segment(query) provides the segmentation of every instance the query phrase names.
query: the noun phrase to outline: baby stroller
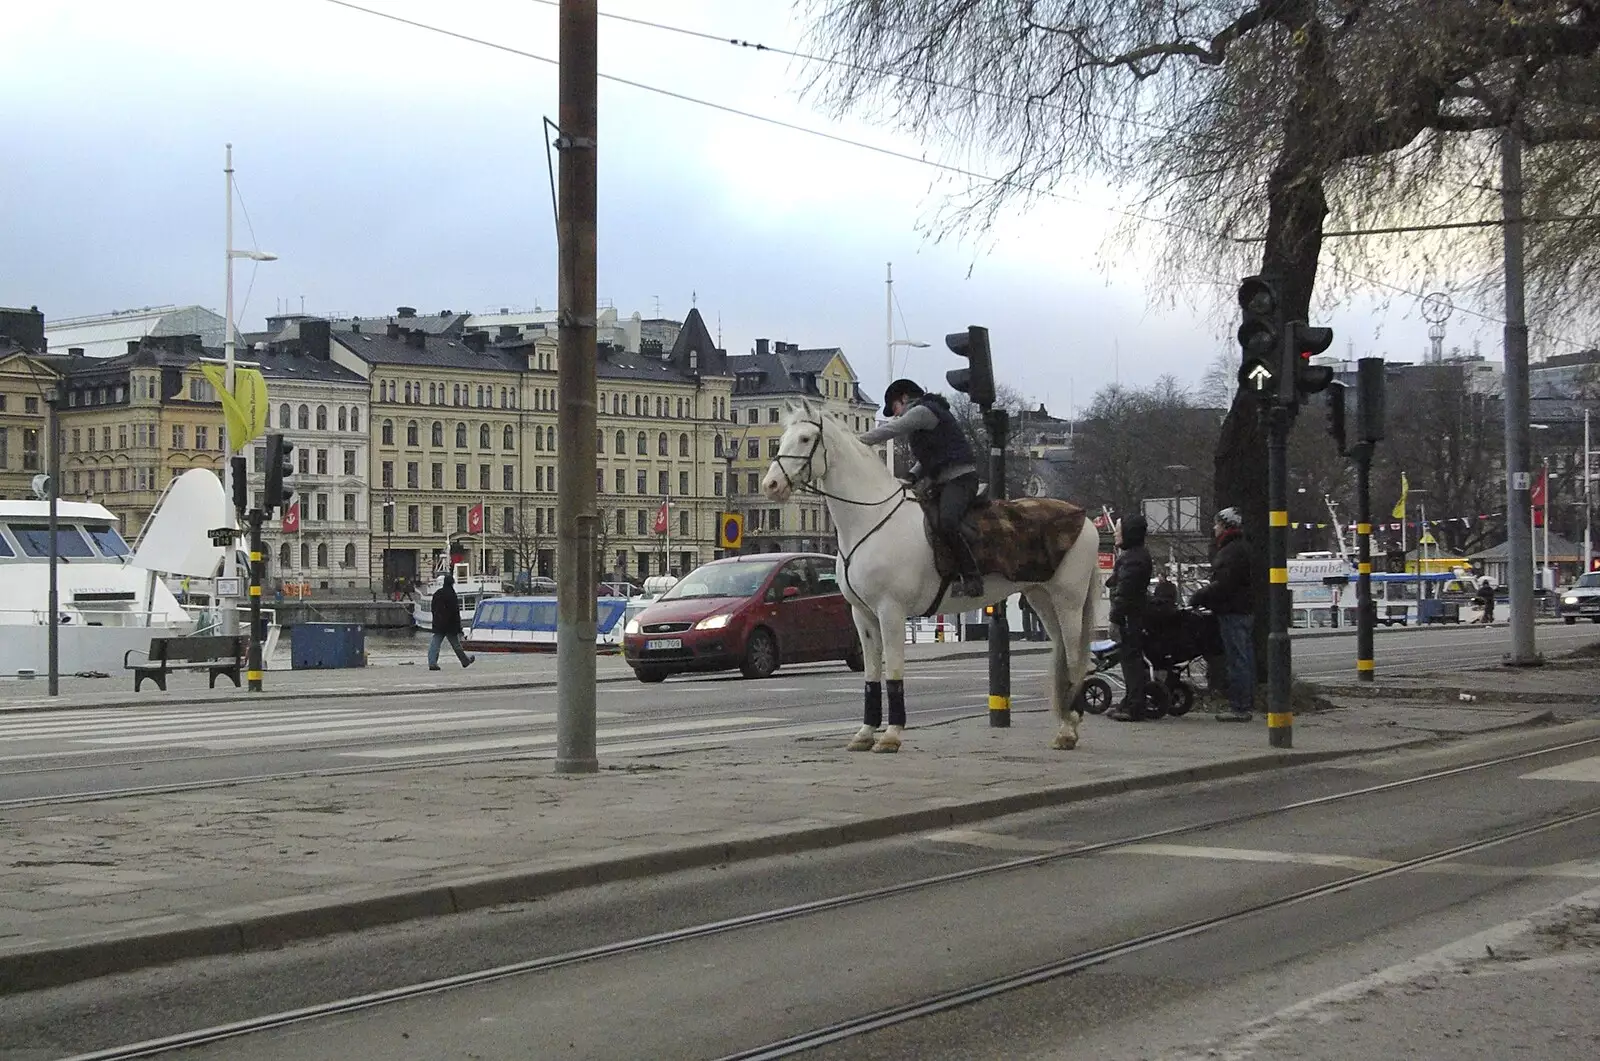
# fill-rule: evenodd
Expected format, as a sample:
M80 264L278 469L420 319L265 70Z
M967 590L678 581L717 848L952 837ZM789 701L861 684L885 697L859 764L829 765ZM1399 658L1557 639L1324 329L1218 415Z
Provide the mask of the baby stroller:
M1191 672L1195 662L1220 656L1223 651L1219 625L1214 614L1203 609L1178 608L1175 599L1165 599L1152 592L1152 607L1146 617L1146 657L1152 672L1148 687L1149 711L1152 716L1182 716L1193 708L1199 677ZM1088 713L1101 714L1118 701L1124 689L1120 671L1121 642L1103 639L1090 643L1092 670L1082 693L1082 707Z

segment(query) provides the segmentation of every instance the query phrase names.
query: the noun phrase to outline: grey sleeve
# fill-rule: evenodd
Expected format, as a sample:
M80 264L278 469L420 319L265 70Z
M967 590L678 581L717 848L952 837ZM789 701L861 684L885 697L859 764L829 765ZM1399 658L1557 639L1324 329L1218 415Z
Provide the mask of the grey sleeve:
M936 428L939 422L937 416L925 406L916 406L902 415L876 427L858 436L861 442L872 445L892 439L905 437L916 431Z

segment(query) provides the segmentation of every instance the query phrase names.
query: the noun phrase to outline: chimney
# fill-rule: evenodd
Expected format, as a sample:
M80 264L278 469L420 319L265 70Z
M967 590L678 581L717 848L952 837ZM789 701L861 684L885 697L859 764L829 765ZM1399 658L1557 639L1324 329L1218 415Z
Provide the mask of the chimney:
M416 308L407 306L401 306L397 308L397 314L401 319L414 318L416 315Z
M351 330L352 334L361 334L360 322L358 319L351 322Z
M391 340L400 338L400 329L397 323L390 321L386 327L386 337Z
M503 324L499 326L497 339L502 342L518 340L521 336L521 332L519 327L514 325L505 325Z
M330 322L322 319L303 319L299 324L301 352L306 356L324 361L330 360Z
M142 340L139 339L127 340L127 353L130 355L137 353L140 349Z
M8 337L11 341L22 348L37 352L43 352L47 349L44 333L44 316L35 305L26 310L16 309L0 309L0 336Z
M485 353L489 337L487 332L479 330L465 333L462 337L463 343L470 349L480 354Z
M69 357L84 357L84 348L80 347L69 347L67 352Z
M768 339L759 337L756 341L756 355L765 355L769 353L768 343Z
M420 328L411 331L406 337L406 344L411 347L418 349L424 349L426 344L427 334Z

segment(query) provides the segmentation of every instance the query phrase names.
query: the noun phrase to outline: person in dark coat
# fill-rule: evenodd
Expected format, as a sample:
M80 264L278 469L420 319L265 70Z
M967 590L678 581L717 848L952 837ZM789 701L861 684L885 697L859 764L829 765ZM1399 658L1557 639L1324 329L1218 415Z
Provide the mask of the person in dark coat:
M448 641L464 669L476 660L464 652L460 641L463 631L460 614L460 601L454 589L453 576L446 574L440 589L435 592L431 599L432 632L428 652L428 668L432 671L440 670L438 660L441 644Z
M1149 604L1149 586L1153 572L1153 563L1145 542L1147 523L1143 515L1133 514L1119 522L1116 540L1120 548L1107 586L1111 592L1110 621L1119 628L1120 662L1126 693L1121 704L1106 713L1106 718L1118 721L1142 721L1150 717L1148 709L1149 668L1145 655L1145 626Z
M901 438L906 439L914 459L913 477L929 480L938 492L936 532L952 549L959 569L959 593L965 597L982 598L984 582L971 546L961 531L961 522L978 491L979 481L974 454L966 436L950 411L948 401L940 395L926 393L916 382L902 378L891 383L885 393L884 412L893 419L858 436L868 446Z
M1218 548L1213 562L1210 582L1194 594L1191 604L1211 610L1218 618L1227 664L1227 685L1230 708L1216 715L1217 720L1247 722L1252 718L1255 681L1252 562L1248 543L1243 533L1242 518L1237 509L1230 507L1217 512L1213 529Z
M1481 609L1481 616L1473 622L1489 624L1494 622L1495 589L1493 584L1487 575L1479 574L1474 591L1474 601Z

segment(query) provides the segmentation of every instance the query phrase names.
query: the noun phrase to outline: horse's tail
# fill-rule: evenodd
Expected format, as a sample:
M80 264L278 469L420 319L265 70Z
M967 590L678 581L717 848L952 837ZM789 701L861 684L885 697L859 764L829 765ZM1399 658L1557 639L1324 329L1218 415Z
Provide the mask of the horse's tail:
M1082 586L1082 598L1074 611L1070 599L1062 617L1062 636L1056 647L1053 660L1056 686L1056 710L1062 722L1069 722L1074 714L1081 716L1078 704L1089 670L1090 651L1101 584L1098 560L1098 535L1086 526L1063 559L1065 586Z

